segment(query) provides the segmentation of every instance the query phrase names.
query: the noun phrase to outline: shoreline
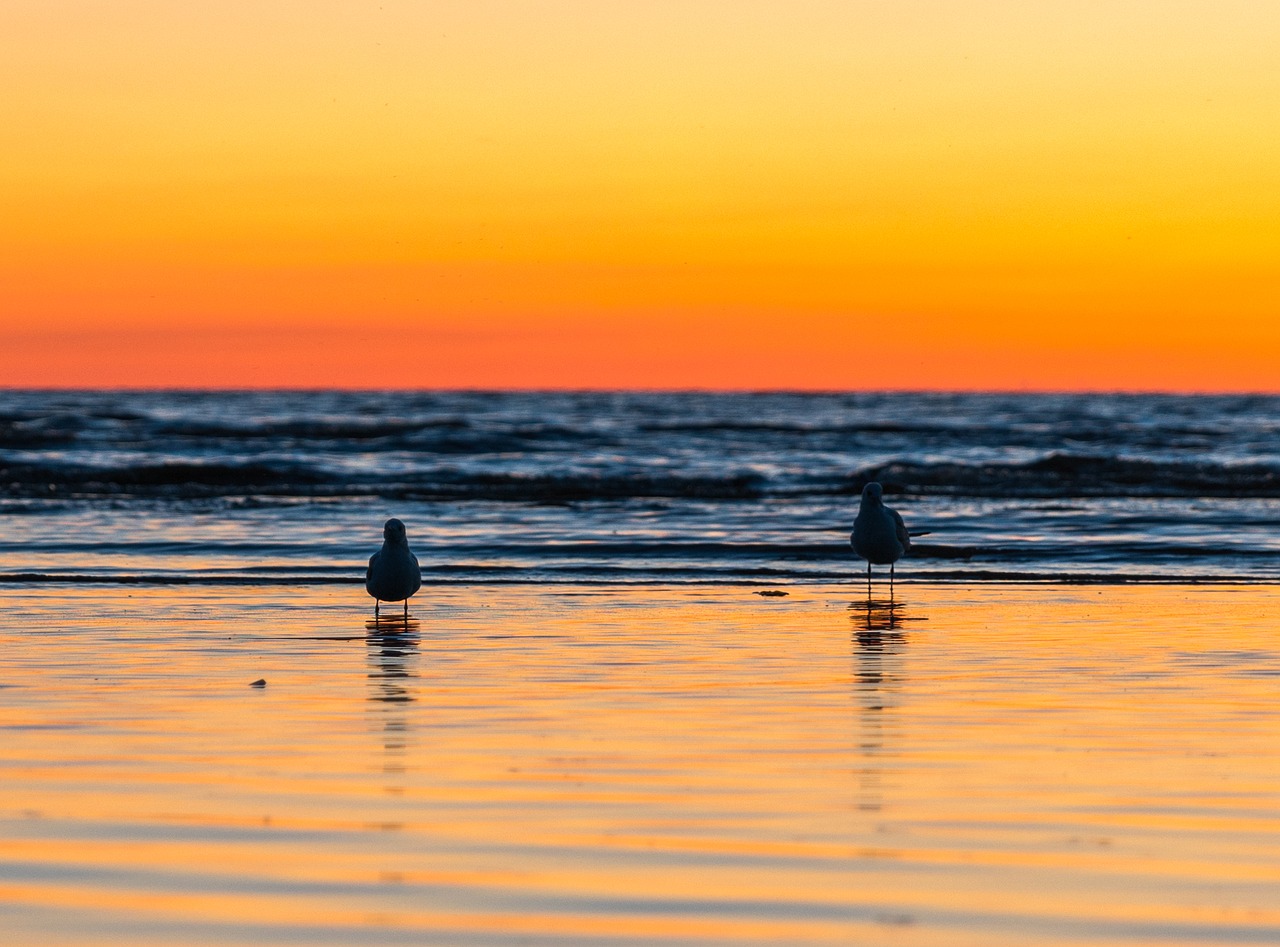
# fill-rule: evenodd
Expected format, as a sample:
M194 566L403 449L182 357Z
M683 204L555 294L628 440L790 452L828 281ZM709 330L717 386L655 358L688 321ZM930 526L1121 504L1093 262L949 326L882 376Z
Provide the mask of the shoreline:
M895 578L894 587L951 586L1076 586L1157 587L1176 586L1217 587L1225 586L1280 587L1280 577L1230 576L1209 576L1192 578L1183 576L1086 574L1066 575L1015 573L981 573L943 574L932 573L923 578ZM101 585L149 586L288 587L363 586L364 576L273 575L269 576L221 576L115 575L29 572L0 573L0 586ZM703 578L648 580L593 579L546 576L526 578L433 577L424 569L423 587L601 587L638 590L670 588L772 588L814 590L843 587L865 588L865 578L832 581L820 581L728 579L719 580ZM872 588L888 587L888 581L876 577Z

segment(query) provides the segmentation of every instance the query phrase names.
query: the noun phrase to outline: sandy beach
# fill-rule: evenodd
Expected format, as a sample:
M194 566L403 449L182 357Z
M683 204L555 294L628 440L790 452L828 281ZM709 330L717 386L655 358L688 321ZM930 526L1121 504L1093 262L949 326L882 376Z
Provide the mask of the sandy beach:
M893 606L855 586L795 587L772 599L743 586L675 588L456 586L419 595L410 628L367 628L367 603L355 587L12 587L6 588L0 704L0 921L15 944L718 944L741 943L1046 944L1273 943L1280 939L1280 773L1275 686L1280 667L1273 626L1280 590L1270 586L900 585Z

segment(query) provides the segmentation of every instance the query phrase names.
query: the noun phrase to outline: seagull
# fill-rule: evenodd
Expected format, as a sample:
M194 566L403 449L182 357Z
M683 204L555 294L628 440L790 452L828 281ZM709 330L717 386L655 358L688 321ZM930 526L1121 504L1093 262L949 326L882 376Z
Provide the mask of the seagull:
M890 587L892 592L893 574L893 564L911 548L910 535L900 515L882 503L882 485L877 482L868 482L863 489L860 508L851 537L851 543L856 554L867 561L868 590L870 590L872 564L890 564Z
M370 558L366 574L366 590L375 600L375 622L379 618L379 601L404 601L404 620L408 618L407 606L409 598L419 590L421 585L421 570L417 559L408 547L404 523L393 517L384 524L384 542L381 549Z

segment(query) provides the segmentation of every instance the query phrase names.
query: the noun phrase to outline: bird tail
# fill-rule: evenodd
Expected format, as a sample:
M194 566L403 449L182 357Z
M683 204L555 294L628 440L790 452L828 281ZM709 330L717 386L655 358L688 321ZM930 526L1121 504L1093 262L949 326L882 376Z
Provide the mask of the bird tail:
M925 536L930 535L932 531L926 530L919 530L917 531L909 531L908 535L913 538L920 536Z

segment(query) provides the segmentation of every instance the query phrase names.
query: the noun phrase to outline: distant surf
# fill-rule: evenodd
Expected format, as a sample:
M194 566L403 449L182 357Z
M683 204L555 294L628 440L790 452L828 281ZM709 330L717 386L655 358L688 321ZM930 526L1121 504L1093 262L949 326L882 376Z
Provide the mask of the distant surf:
M840 582L856 572L847 538L862 486L876 479L911 525L933 534L900 568L901 578L947 581L1273 581L1280 578L1280 399L1268 397L935 394L457 393L0 391L0 582L172 582L357 581L386 516L400 516L420 538L424 575L437 582Z

